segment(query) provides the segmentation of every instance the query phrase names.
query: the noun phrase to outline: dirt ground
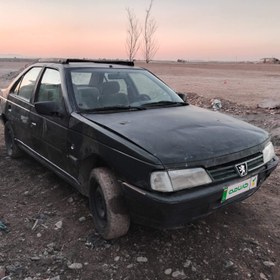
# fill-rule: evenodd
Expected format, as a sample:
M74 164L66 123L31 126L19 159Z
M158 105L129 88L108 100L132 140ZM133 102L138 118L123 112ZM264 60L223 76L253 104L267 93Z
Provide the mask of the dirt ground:
M137 65L147 68L156 74L174 89L179 92L193 92L209 98L223 98L239 104L244 104L248 106L253 106L269 104L276 104L280 106L280 64L264 64L242 63L154 63L147 64L141 63L137 63Z
M133 224L128 234L118 240L104 241L96 234L90 214L87 200L74 189L51 172L27 156L17 160L12 160L6 155L3 137L3 126L0 124L0 221L7 226L6 231L0 222L0 280L6 275L5 279L34 280L50 279L54 280L75 279L83 280L98 279L195 279L203 280L280 279L280 166L270 177L256 194L244 201L221 210L180 230L156 230ZM211 98L219 98L222 103L221 111L248 121L269 131L276 148L276 152L280 157L280 108L266 109L257 107L263 100L279 102L280 65L230 65L202 64L198 65L178 64L165 64L153 63L147 67L180 92L188 92L188 101L192 104L211 109ZM27 62L0 61L0 88L5 86Z

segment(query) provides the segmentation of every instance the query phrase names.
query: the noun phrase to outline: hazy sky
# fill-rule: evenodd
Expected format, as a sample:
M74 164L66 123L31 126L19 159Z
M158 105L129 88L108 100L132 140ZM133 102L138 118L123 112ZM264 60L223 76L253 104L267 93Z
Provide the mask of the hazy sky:
M41 57L62 57L127 58L125 47L127 24L126 8L128 7L133 10L143 24L146 9L149 5L149 0L140 0L136 1L128 0L0 0L0 55L11 54ZM156 37L160 47L154 59L179 59L230 60L253 60L272 56L280 58L280 0L154 0L152 14L158 25ZM136 58L142 59L143 55L140 49Z

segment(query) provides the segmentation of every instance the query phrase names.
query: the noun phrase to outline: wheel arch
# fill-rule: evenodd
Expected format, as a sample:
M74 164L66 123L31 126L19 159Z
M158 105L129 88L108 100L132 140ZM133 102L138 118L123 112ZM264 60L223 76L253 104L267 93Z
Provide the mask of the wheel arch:
M82 188L81 191L84 195L89 196L91 187L91 185L89 181L91 172L95 168L101 167L105 167L111 170L112 170L112 168L108 163L106 160L104 160L101 156L96 154L93 154L82 160L80 164L79 173L79 180L81 183Z

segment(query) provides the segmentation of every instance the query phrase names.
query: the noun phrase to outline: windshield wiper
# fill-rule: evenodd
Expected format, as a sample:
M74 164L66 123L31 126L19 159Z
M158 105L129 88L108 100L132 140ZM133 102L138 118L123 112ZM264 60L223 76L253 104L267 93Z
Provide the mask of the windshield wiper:
M125 106L119 105L121 106L109 106L96 108L92 109L87 109L82 111L90 112L111 111L132 111L139 110L143 110L147 109L139 106Z
M153 102L142 104L141 107L149 107L166 106L185 106L189 104L184 102L168 101L156 101L158 102Z

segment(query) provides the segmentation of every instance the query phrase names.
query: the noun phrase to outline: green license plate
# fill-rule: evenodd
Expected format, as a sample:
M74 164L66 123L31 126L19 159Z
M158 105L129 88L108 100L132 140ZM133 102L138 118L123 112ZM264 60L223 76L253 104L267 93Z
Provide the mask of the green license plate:
M254 176L248 179L232 185L225 187L223 193L221 202L223 202L229 199L256 187L257 185L257 175Z

